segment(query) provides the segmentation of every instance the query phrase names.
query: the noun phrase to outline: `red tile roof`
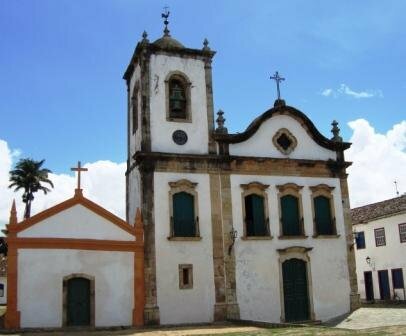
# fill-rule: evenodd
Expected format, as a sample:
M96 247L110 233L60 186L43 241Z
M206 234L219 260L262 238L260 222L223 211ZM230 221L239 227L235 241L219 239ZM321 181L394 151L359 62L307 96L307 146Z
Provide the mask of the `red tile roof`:
M398 197L375 203L370 204L352 209L351 210L352 224L366 223L377 219L394 215L404 213L406 213L406 195L401 195L403 196Z

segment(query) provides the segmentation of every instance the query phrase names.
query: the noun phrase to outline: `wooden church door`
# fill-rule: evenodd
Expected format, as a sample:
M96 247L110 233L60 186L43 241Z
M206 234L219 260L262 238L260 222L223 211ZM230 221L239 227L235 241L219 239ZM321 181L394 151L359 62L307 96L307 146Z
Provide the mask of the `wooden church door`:
M309 310L308 285L306 267L306 262L298 259L289 259L282 264L284 300L285 322L302 321L309 320Z
M67 299L67 326L90 326L90 280L78 277L68 280Z

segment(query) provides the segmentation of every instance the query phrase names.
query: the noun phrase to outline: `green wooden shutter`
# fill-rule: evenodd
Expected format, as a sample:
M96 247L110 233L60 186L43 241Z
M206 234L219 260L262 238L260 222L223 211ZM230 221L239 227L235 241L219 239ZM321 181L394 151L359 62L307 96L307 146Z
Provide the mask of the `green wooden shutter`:
M329 235L333 234L333 228L331 216L330 201L327 197L322 196L318 196L314 198L314 202L315 218L317 234L322 235Z
M300 222L299 213L298 198L292 195L286 195L281 197L281 201L282 223L282 229L283 235L289 236L294 235L301 235L302 233Z
M247 236L263 236L267 234L266 229L265 221L264 204L264 199L261 195L252 194L245 197L245 204L246 216L245 220L246 228L246 232Z
M194 202L194 196L188 193L184 192L180 192L173 195L173 216L174 236L184 237L188 237L195 236L195 225Z

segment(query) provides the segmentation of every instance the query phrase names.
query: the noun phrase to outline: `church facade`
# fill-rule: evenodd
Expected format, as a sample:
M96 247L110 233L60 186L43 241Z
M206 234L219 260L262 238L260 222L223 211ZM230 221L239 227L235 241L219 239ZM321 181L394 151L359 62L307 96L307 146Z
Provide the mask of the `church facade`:
M215 54L204 40L202 49L189 49L170 36L166 27L163 37L151 43L145 34L137 45L124 77L127 83L128 101L128 156L126 178L127 219L134 218L136 208L141 209L145 233L145 303L144 316L146 324L173 324L210 322L228 319L261 321L274 323L325 320L344 314L358 307L358 299L346 170L350 163L345 161L344 152L351 144L342 141L337 124L333 123L333 139L326 139L302 112L287 105L278 97L273 107L254 120L243 133L229 134L225 126L223 112L219 111L215 120L213 103L212 60Z

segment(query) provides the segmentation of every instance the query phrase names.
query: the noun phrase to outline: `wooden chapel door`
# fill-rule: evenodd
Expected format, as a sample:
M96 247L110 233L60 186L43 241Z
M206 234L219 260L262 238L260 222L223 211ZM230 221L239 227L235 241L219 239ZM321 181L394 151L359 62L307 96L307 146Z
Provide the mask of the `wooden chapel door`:
M68 280L67 299L67 326L90 326L90 280L79 277Z

